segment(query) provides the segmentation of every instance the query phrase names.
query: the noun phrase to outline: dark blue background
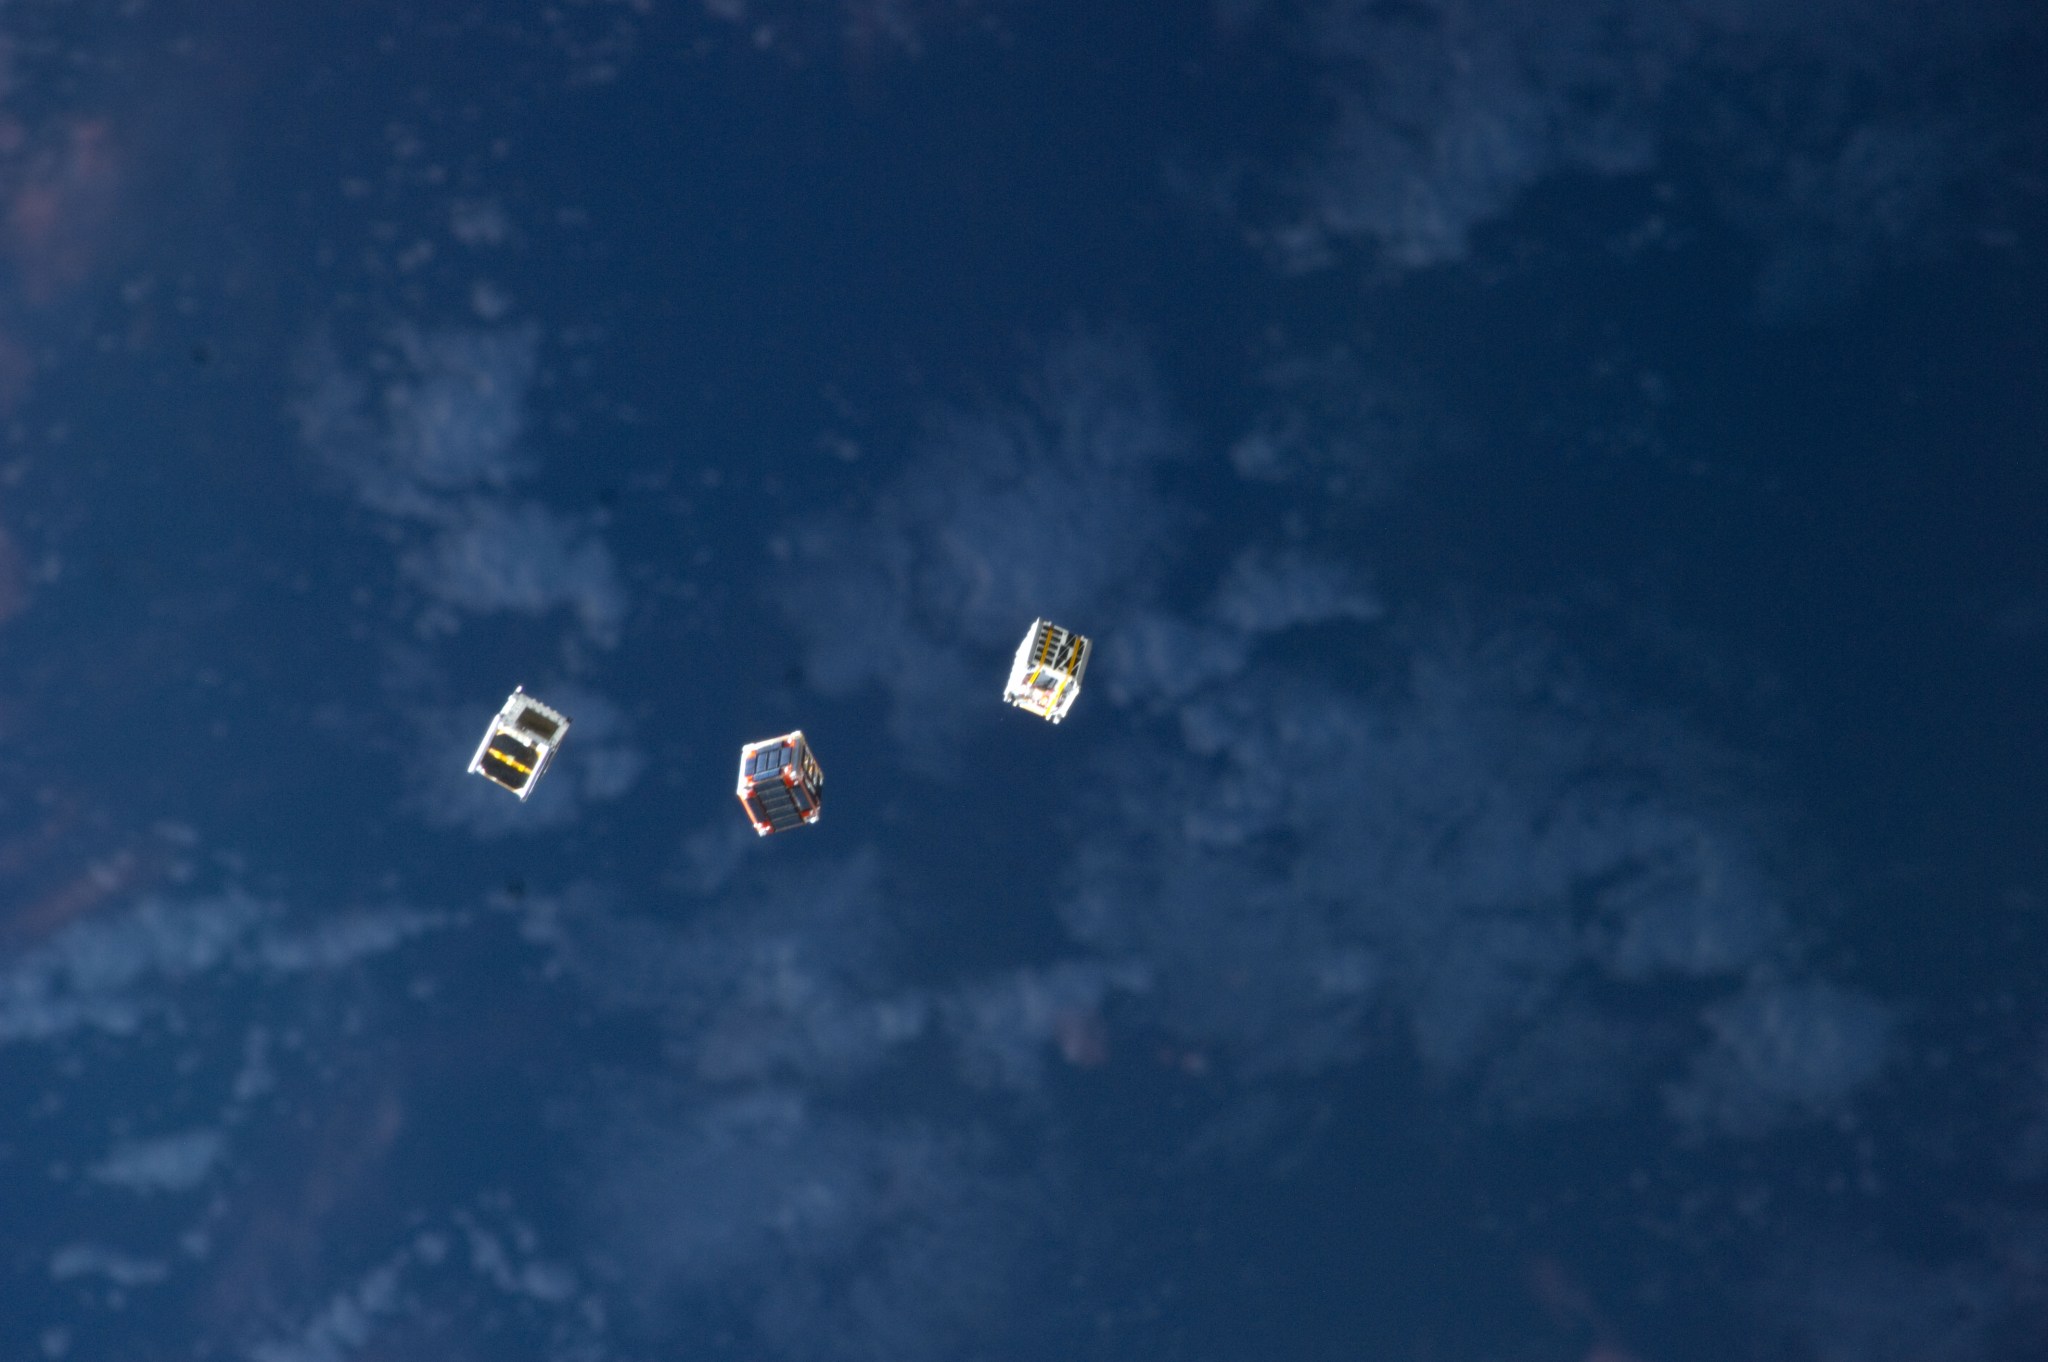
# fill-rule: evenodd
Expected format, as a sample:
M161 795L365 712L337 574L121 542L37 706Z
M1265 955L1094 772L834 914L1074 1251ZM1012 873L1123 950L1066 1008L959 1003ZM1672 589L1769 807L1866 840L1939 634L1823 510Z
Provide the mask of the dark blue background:
M27 1358L468 1359L1561 1359L2031 1359L2048 1340L2048 1055L2042 1010L2048 569L2044 554L2043 27L2024 5L1543 7L1260 0L1159 12L997 0L598 0L575 6L22 5L0 26L0 1091L0 1353ZM821 824L757 841L729 793L740 744L801 725L829 776ZM577 728L531 805L462 773L483 724L515 683L570 712ZM1098 650L1071 721L1045 727L998 701L1011 648L1040 613L1092 635Z

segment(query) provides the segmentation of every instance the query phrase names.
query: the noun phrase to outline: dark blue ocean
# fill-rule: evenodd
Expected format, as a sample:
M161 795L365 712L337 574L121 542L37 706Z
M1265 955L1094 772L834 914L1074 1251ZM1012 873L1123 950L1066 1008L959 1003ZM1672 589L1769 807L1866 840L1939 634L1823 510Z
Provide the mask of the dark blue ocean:
M1119 8L1057 0L506 0L500 3L27 0L0 11L0 1358L110 1362L2030 1362L2048 1351L2048 19L2019 2L1256 0ZM741 745L798 728L827 776L819 823L757 838L733 794ZM515 685L571 716L572 733L525 804L464 768ZM1093 640L1080 699L1057 727L1002 703L1013 652L1039 617Z

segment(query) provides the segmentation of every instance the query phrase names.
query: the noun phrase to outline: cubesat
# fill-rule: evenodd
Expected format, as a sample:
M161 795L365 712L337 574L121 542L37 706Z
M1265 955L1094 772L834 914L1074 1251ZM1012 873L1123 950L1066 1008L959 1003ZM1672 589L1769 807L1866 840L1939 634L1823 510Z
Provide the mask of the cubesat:
M748 744L742 748L737 794L756 832L762 836L816 822L821 814L823 775L801 729L782 736Z
M822 810L823 774L802 730L743 746L736 794L757 834L764 836L818 821ZM492 720L468 768L525 800L546 770L569 730L570 718L517 688ZM1092 649L1091 640L1042 618L1034 621L1017 651L1003 695L1004 701L1056 724L1066 717L1077 697Z
M1009 703L1057 724L1067 715L1079 693L1082 677L1092 650L1090 640L1042 618L1035 620L1017 651L1003 697Z
M571 721L567 716L516 688L492 720L467 770L482 776L526 800L566 736Z

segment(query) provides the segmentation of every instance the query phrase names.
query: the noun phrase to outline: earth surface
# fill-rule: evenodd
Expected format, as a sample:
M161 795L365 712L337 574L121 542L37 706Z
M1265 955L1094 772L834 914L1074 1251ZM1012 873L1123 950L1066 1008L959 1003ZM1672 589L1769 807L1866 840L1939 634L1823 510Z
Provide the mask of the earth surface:
M2048 462L2048 21L2019 1L1240 0L1144 6L998 0L505 0L501 3L20 0L0 24L0 1357L133 1362L784 1362L2023 1362L2048 1356ZM757 839L732 794L740 744L798 727L828 777L820 824ZM463 770L486 722L516 684L574 717L566 748L525 805ZM1040 615L1095 639L1081 700L1057 728L999 702L1012 649Z

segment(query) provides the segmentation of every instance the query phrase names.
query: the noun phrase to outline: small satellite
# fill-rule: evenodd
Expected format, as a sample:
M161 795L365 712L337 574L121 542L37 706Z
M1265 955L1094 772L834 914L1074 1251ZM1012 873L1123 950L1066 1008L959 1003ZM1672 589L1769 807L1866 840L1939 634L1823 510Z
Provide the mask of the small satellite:
M571 720L565 715L515 688L499 713L493 718L467 770L482 776L526 800L566 736Z
M1088 639L1041 618L1034 622L1017 652L1003 698L1010 704L1036 714L1057 725L1064 718L1078 696L1082 677L1093 648Z
M742 750L737 795L757 833L762 836L818 821L821 812L823 776L801 729L785 735L745 745Z

